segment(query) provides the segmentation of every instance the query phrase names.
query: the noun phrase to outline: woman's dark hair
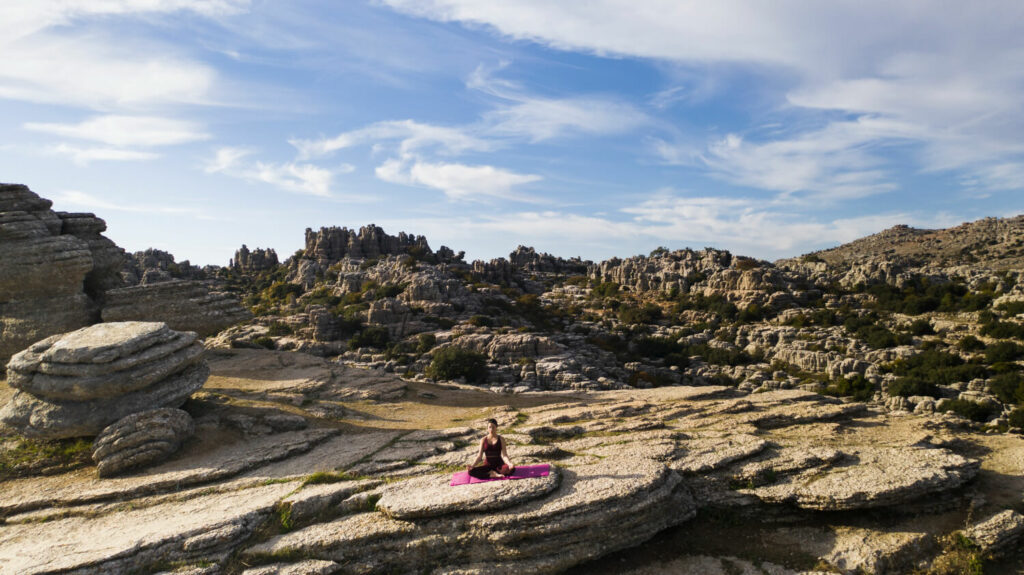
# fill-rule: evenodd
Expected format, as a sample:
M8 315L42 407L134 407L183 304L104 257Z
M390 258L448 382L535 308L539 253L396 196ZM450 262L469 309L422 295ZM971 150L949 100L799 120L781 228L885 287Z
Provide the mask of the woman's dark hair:
M491 418L486 421L490 424L494 424L496 427L498 424L496 420L497 419Z

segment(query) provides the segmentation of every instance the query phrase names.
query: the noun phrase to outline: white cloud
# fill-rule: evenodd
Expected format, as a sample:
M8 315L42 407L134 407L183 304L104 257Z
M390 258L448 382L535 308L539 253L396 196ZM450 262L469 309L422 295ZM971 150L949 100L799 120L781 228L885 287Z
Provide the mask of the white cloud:
M777 139L764 142L751 142L736 134L730 134L709 144L705 150L698 150L689 145L677 147L662 141L656 141L656 151L667 163L685 165L703 165L716 177L741 185L779 192L783 198L799 193L821 199L850 199L895 190L882 151L885 146L904 144L919 135L914 126L880 118L862 117L856 121L834 122L816 131L806 132L787 139Z
M75 1L35 0L31 2L0 2L0 98L102 109L125 107L136 109L171 103L207 104L214 102L211 95L217 76L213 68L193 59L165 43L142 43L125 35L114 36L94 31L89 25L111 17L125 18L135 15L193 12L208 18L229 16L244 11L250 2L242 0L215 0L208 2L196 0L79 0Z
M160 157L158 153L108 147L101 147L85 148L64 144L60 144L47 149L51 153L68 157L75 163L82 166L86 166L95 161L140 161L156 159Z
M405 185L420 185L442 191L449 198L455 200L466 200L490 197L533 202L537 200L516 190L516 188L542 180L541 176L532 174L521 174L488 165L468 165L457 163L434 163L424 162L414 158L408 157L402 159L389 159L376 169L377 177L387 182Z
M96 141L113 146L132 146L149 147L173 145L209 139L210 135L204 131L202 127L193 122L150 116L105 115L92 118L77 124L43 123L28 122L22 126L26 129L66 137Z
M248 149L227 147L218 149L215 156L203 169L208 173L219 173L247 181L265 183L288 192L331 198L333 178L336 173L347 173L353 171L353 167L343 163L336 171L311 164L294 162L279 163L255 161L249 162L242 161L254 152Z
M504 103L484 115L485 131L501 135L526 138L534 142L565 136L618 134L630 131L651 121L646 115L628 103L609 98L590 96L562 98L548 98L527 93L514 83L494 76L485 67L479 66L467 81L467 86L499 98Z
M68 190L57 193L53 199L56 207L62 209L68 206L85 209L98 213L109 211L113 211L152 214L187 215L204 220L211 220L220 219L209 215L206 211L198 209L178 206L150 205L137 205L111 201L106 200L87 193L76 190Z
M486 151L492 149L492 144L471 134L469 129L440 126L422 123L410 120L380 122L355 130L342 133L332 138L323 138L314 140L298 139L288 140L298 151L300 159L307 159L327 155L335 151L361 145L386 141L399 141L398 149L401 153L406 154L428 148L435 148L443 153L457 154L469 151Z
M539 43L553 48L609 56L637 57L702 71L704 77L727 73L733 63L788 82L788 103L799 108L834 110L912 126L908 136L919 149L918 160L924 171L957 171L968 174L999 172L1002 166L1024 162L1024 149L1018 136L1024 129L1024 117L1018 103L1024 99L1024 40L1019 24L1024 8L1014 0L965 5L953 10L939 0L906 3L871 0L853 3L800 1L753 3L736 0L697 3L672 0L648 0L640 4L626 0L597 0L581 10L573 4L538 0L509 0L502 2L477 2L473 0L381 0L398 11L435 20L488 28L508 38ZM814 174L807 172L820 155L795 149L784 158L805 176L789 178L783 174L750 176L751 185L765 182L772 189L831 182L827 167ZM875 177L866 173L866 180L847 183L841 193L858 195L873 190ZM666 107L682 95L672 88L652 98L654 107ZM1024 183L995 178L995 188L1024 189ZM850 143L853 160L865 159L857 149L871 140Z

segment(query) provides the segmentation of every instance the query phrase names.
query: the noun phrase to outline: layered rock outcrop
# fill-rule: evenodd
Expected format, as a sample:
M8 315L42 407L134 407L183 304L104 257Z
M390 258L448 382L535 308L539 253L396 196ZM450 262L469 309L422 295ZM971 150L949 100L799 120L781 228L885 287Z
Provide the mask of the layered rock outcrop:
M179 449L182 443L194 433L194 422L187 412L174 408L160 408L130 415L103 429L94 441L92 458L97 463L97 472L100 477L111 477L129 470L164 460Z
M106 304L102 311L102 320L109 322L132 321L158 321L166 323L173 329L196 332L204 337L212 335L230 326L253 317L234 296L226 293L211 291L200 282L175 280L155 284L135 286L108 291L106 295Z
M50 209L52 202L40 197L22 185L1 184L0 189L0 363L4 363L13 353L42 338L88 325L97 319L98 310L96 304L83 290L86 278L95 268L89 242L77 236L92 236L102 229L102 220L70 216L65 220ZM93 274L92 278L96 284L103 284L103 274ZM66 221L69 232L78 233L64 233Z
M128 415L161 407L178 407L205 382L209 369L202 357L202 347L194 333L173 331L162 323L125 322L98 324L69 333L46 338L14 356L8 365L10 386L18 390L10 402L0 410L0 423L25 436L46 439L97 435L108 425Z
M269 249L257 248L250 250L247 246L243 244L240 249L235 252L234 258L230 259L228 267L237 270L255 272L271 269L280 264L275 249Z
M425 254L431 253L425 236L415 236L401 232L396 236L389 235L381 227L371 224L360 228L358 232L344 227L325 227L317 231L307 228L305 234L305 248L301 258L313 260L322 266L326 267L345 258L377 258L382 256L404 254L415 248Z

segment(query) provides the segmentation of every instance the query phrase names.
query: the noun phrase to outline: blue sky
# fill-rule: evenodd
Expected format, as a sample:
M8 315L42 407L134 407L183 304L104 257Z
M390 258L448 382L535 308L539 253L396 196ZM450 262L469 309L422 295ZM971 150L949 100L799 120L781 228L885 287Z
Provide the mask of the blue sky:
M481 260L503 256L522 243L559 256L599 259L649 252L656 247L718 247L771 260L836 245L902 223L931 229L1024 210L1024 4L1015 0L978 3L847 1L709 2L597 0L581 3L544 0L351 0L343 2L228 0L36 0L0 4L0 181L24 183L63 211L93 211L108 222L108 236L130 252L153 246L195 263L224 265L240 245L275 248L283 257L302 247L305 227L380 225L390 233L412 232Z

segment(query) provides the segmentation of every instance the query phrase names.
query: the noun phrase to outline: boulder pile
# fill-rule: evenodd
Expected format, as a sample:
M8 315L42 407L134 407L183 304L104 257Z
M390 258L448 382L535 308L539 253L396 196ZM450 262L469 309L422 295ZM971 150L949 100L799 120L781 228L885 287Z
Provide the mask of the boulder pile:
M28 437L51 439L97 435L107 426L130 414L162 407L178 407L205 383L210 371L202 357L203 348L195 333L173 331L166 324L154 322L99 323L70 333L46 338L14 356L8 365L8 384L18 390L9 403L0 410L0 423Z

